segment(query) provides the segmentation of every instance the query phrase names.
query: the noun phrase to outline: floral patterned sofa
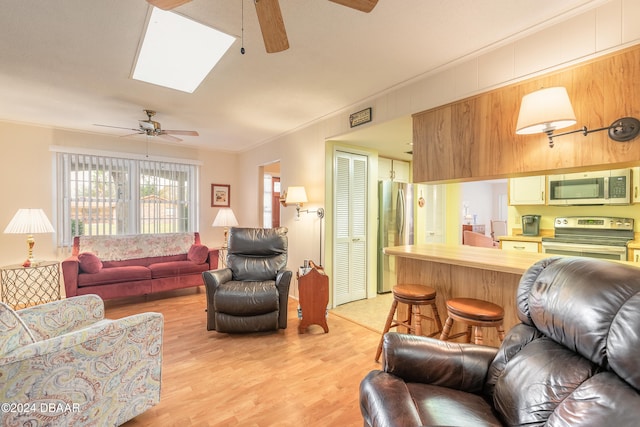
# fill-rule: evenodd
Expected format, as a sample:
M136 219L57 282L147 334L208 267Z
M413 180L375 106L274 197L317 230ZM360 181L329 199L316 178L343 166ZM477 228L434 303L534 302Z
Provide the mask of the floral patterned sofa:
M158 313L143 313L115 320L104 319L104 304L97 295L86 295L53 302L16 311L0 302L0 426L117 426L140 414L160 401L163 328L163 316Z
M199 233L180 233L145 235L83 236L74 237L72 255L62 262L62 270L66 297L88 294L96 294L105 299L144 295L181 288L203 285L202 272L216 269L218 264L218 249L211 250L201 243Z

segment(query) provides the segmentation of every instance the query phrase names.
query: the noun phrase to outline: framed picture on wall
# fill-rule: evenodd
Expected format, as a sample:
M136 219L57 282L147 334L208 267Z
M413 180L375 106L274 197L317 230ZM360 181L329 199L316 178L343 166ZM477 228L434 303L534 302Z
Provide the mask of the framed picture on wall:
M230 207L230 185L218 184L211 184L211 207Z

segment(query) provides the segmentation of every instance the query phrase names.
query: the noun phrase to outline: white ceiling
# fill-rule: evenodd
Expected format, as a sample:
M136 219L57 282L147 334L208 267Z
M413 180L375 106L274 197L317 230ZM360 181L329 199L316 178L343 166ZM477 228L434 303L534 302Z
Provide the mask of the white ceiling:
M193 0L175 11L239 38L193 95L133 80L130 76L149 10L146 0L0 0L0 120L122 136L128 131L93 126L99 124L137 128L137 120L145 118L142 108L158 110L157 119L164 129L198 130L200 137L184 137L180 144L233 152L248 150L286 133L451 62L540 26L551 19L569 15L603 3L599 0L380 0L373 13L365 14L325 0L280 0L291 49L266 55L252 0ZM397 120L374 131L370 128L344 138L358 144L392 144L404 152L411 137L410 118ZM240 54L243 7L245 55Z

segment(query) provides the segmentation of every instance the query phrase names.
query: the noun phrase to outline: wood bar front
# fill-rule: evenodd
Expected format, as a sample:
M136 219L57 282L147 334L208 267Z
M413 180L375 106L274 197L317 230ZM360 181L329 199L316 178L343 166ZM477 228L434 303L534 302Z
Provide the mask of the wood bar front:
M549 256L545 254L515 252L489 248L454 245L431 244L391 247L383 249L386 255L396 256L397 283L412 283L426 285L436 289L438 310L443 322L447 318L445 300L456 297L478 298L503 306L505 312L504 326L506 331L519 322L516 312L515 297L520 278L527 269L536 262ZM485 344L495 346L500 346L495 328L485 328ZM425 335L434 330L433 323L423 320L423 330ZM398 312L402 319L406 315L407 307L401 303ZM454 322L454 332L464 331L465 327L458 322Z

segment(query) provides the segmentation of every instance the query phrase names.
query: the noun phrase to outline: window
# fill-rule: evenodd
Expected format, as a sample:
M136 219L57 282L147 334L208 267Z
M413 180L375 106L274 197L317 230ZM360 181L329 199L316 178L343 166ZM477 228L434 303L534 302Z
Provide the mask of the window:
M58 191L59 196L57 226L60 246L70 246L75 235L151 234L196 231L198 204L198 169L196 165L156 161L59 152L57 157Z

